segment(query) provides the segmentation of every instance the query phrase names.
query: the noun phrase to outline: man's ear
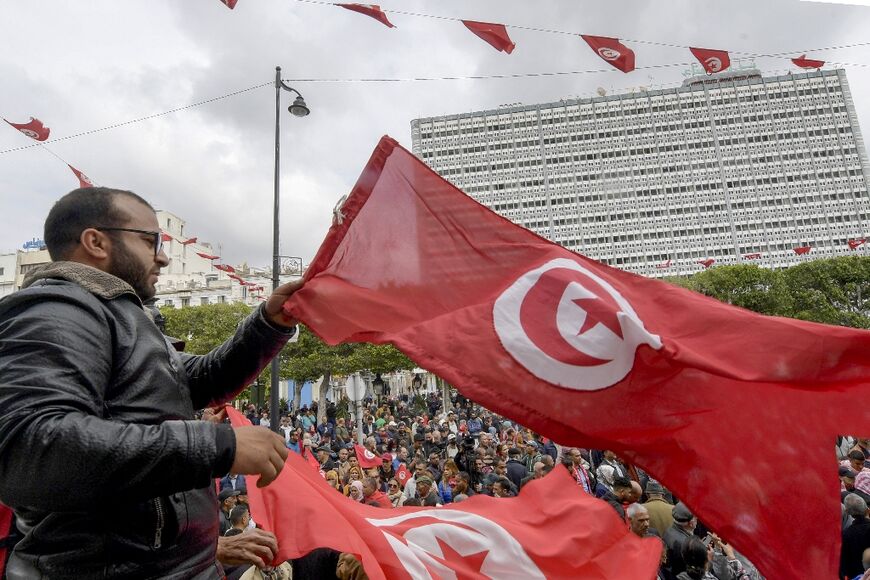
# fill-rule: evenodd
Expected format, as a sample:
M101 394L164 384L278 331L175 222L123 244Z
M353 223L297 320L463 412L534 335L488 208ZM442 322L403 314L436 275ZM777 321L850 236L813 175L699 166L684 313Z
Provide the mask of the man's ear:
M87 228L80 234L79 245L82 251L89 257L95 260L104 260L108 258L111 244L109 237L105 233L93 228Z

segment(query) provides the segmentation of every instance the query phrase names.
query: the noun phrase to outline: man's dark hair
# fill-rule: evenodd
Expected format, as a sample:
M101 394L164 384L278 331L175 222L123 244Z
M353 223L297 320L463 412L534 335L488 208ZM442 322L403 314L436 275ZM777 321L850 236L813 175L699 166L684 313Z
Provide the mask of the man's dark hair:
M239 504L232 509L230 513L230 521L233 526L241 525L245 516L249 511L248 505Z
M849 459L860 460L864 460L865 458L864 453L861 451L856 449L849 452L848 457Z
M53 261L68 259L77 244L82 231L93 226L122 227L129 217L115 206L115 197L125 196L135 199L153 210L152 206L145 200L131 191L100 187L75 189L58 200L49 212L44 225L44 240L50 256Z
M631 489L631 481L628 477L622 476L618 476L614 478L613 485L614 490L619 489Z

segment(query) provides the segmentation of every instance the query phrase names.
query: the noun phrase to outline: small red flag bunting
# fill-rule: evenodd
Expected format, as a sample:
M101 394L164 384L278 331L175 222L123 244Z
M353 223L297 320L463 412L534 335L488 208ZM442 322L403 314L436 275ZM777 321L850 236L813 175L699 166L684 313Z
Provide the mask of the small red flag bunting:
M502 51L509 54L512 53L516 45L510 38L508 34L505 26L501 24L462 20L463 24L472 32L477 36L491 45L497 50Z

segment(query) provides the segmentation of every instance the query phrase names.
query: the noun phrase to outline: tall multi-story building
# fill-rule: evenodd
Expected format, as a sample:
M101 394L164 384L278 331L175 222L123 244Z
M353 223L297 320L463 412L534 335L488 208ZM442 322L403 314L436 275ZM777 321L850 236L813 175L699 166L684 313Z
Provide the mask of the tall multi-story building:
M845 71L835 70L767 77L754 70L688 78L680 87L475 112L414 120L411 124L414 153L467 194L512 221L570 249L620 268L650 276L692 273L710 265L747 262L781 268L814 257L828 257L852 253L848 241L870 235L870 203L868 199L868 161Z

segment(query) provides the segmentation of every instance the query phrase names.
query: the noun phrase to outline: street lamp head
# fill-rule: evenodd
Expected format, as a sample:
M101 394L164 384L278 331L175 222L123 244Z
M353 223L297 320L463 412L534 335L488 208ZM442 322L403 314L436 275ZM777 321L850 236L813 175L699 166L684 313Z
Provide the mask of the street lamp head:
M308 115L310 111L305 102L302 96L297 96L293 103L288 107L288 111L292 114L297 117L303 117Z

